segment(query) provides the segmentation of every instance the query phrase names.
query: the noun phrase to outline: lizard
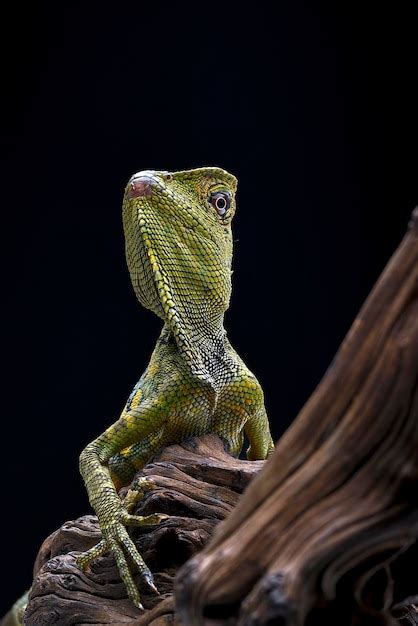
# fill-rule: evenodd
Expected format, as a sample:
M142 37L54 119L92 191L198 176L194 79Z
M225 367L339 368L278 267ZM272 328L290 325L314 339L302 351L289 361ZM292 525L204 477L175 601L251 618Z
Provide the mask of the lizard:
M160 514L141 516L131 514L132 507L119 498L118 489L131 483L134 476L158 450L191 437L214 432L223 439L232 455L239 456L246 435L249 444L246 454L249 460L264 459L274 450L261 386L231 345L224 330L224 316L230 302L233 246L231 223L236 210L237 177L218 167L203 167L175 172L144 170L133 175L126 186L122 208L127 263L134 291L139 302L163 320L163 326L148 366L131 393L118 420L83 449L79 463L91 505L97 515L102 536L99 543L77 557L77 564L85 571L93 560L107 552L112 552L129 597L142 610L141 599L128 561L134 564L149 587L157 593L152 575L128 533L127 527L159 523L168 516ZM138 498L153 486L144 479L135 493Z

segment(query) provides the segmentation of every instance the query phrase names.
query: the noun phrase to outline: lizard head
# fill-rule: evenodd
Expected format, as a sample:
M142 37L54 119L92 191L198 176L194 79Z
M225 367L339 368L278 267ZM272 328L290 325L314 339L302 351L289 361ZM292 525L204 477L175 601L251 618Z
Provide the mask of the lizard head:
M231 221L235 212L235 196L237 181L233 175L218 167L206 167L197 169L175 172L144 170L132 176L126 187L123 204L123 216L127 261L135 293L142 304L153 311L172 326L179 319L183 325L194 324L201 319L222 314L228 306L231 289L231 271L232 249Z

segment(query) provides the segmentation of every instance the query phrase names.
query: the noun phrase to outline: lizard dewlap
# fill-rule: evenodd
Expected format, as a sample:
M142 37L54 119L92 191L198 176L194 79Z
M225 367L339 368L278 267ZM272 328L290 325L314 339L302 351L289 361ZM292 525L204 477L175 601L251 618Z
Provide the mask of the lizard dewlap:
M228 341L223 323L231 294L232 235L231 224L236 208L237 178L220 168L207 167L185 171L173 172L146 170L133 175L126 187L123 203L123 218L127 262L134 290L139 302L163 320L163 328L146 370L134 388L118 420L84 449L80 457L80 469L85 482L91 504L97 514L102 534L101 542L77 559L83 569L95 558L110 550L114 553L120 574L134 603L141 608L140 597L129 568L127 557L135 564L150 587L155 589L152 576L124 527L161 522L167 516L155 514L145 517L132 515L117 494L117 489L130 483L134 475L159 449L193 436L215 433L224 439L232 454L238 455L242 447L245 433L250 443L246 458L253 460L266 458L273 448L261 387ZM137 497L153 486L143 479Z

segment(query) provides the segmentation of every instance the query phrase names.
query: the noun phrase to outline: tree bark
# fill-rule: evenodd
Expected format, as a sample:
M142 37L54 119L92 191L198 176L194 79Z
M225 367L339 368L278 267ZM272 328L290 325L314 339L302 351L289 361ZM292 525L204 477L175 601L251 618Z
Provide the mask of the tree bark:
M183 624L197 626L207 617L222 625L228 619L238 626L284 625L289 626L320 625L395 624L408 610L412 621L418 592L418 578L415 572L408 581L400 564L413 563L417 569L418 506L418 209L414 210L408 232L360 312L325 376L295 421L279 442L273 455L206 548L188 562L180 571L175 590L177 610Z

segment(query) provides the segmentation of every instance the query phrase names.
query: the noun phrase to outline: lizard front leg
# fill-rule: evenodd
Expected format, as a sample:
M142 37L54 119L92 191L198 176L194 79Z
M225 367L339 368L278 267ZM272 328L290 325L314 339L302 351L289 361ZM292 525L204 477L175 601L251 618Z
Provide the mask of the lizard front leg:
M103 539L90 550L77 558L78 563L84 570L93 559L110 550L114 555L120 575L126 586L129 596L138 608L142 608L138 591L128 565L127 555L137 567L142 576L151 588L155 590L152 574L138 552L125 527L131 525L155 524L168 516L162 515L152 515L145 517L132 515L125 508L117 493L108 468L109 459L117 453L145 437L152 431L163 426L165 415L163 408L165 404L158 398L151 400L142 400L136 408L127 405L118 421L107 429L104 433L86 447L80 455L80 470L86 486L90 502L98 517Z
M130 484L135 475L160 448L162 444L162 438L164 431L164 427L159 430L154 431L149 435L140 441L135 443L112 457L109 461L108 466L112 480L118 492L120 488Z
M247 451L247 460L264 460L274 451L274 445L271 435L266 411L264 403L264 396L261 386L255 377L248 369L237 354L230 347L230 353L236 360L238 367L230 381L226 383L221 391L214 423L214 431L229 443L230 452L238 456L243 445L244 432L250 444Z
M274 443L271 436L269 426L267 414L263 404L261 405L255 413L254 415L249 418L244 427L245 433L249 441L250 445L247 450L246 455L248 460L259 460L266 459L274 450Z

